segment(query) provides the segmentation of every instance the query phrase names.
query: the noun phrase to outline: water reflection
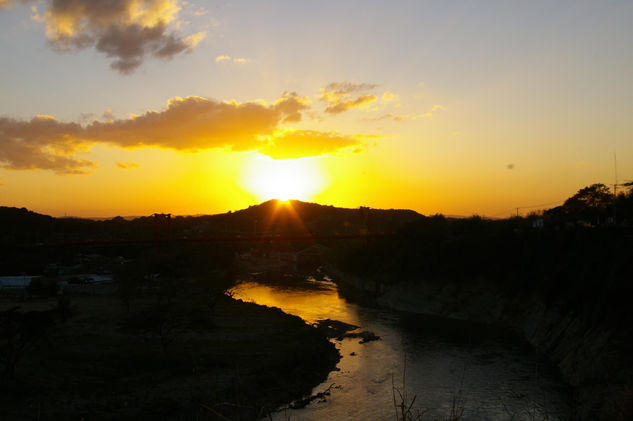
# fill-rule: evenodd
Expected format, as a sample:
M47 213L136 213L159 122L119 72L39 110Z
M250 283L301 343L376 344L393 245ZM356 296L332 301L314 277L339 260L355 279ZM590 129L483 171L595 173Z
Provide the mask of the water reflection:
M339 295L335 284L309 278L301 282L280 285L246 282L241 283L232 291L236 298L281 308L285 312L296 315L309 322L329 318L361 326L362 330L371 330L383 339L360 345L358 338L334 341L343 358L338 365L339 371L332 372L323 384L314 389L314 393L324 390L333 383L338 385L326 402L309 404L306 408L292 411L291 418L295 420L382 420L394 418L393 383L402 390L403 374L406 370L405 387L411 397L416 396L416 406L427 411L425 419L445 419L453 409L464 409L464 420L555 419L568 413L567 389L550 366L531 351L529 347L512 335L488 327L465 322L418 315L409 315L363 307L349 302ZM285 415L281 414L276 419L285 420Z
M243 282L237 285L232 291L235 298L275 307L281 308L284 312L298 316L310 323L316 322L317 320L329 318L348 322L354 324L358 319L354 309L344 299L339 296L336 284L328 281L319 281L310 277L291 285L284 283L275 284L252 282Z

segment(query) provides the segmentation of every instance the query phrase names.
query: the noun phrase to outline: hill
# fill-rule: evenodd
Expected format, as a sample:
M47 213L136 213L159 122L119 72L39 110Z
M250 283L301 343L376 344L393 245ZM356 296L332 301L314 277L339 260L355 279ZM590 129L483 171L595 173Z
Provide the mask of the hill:
M422 216L411 210L348 209L297 201L283 202L272 200L242 210L215 215L193 216L176 216L157 214L128 220L118 217L102 221L78 218L56 218L19 208L0 207L0 274L13 275L22 273L37 274L45 272L47 265L76 265L83 255L123 256L127 258L135 258L147 252L148 244L132 244L139 241L148 241L172 239L203 239L217 237L230 237L287 234L304 235L356 234L361 233L394 233L403 225ZM232 243L220 246L216 243L203 249L226 249L249 248L248 244L237 245ZM67 244L87 242L106 243L105 245L88 247L80 244L72 247ZM180 246L180 255L194 252L189 249ZM55 247L62 242L65 247Z
M119 217L106 220L99 220L76 218L55 218L33 212L23 208L0 207L0 227L1 231L0 244L29 245L48 242L146 239L169 236L174 238L222 235L275 234L338 234L368 232L381 233L395 232L399 227L420 217L418 213L410 210L352 209L327 206L295 200L284 202L272 200L237 211L214 215L192 216L174 216L162 214L140 217L129 220Z

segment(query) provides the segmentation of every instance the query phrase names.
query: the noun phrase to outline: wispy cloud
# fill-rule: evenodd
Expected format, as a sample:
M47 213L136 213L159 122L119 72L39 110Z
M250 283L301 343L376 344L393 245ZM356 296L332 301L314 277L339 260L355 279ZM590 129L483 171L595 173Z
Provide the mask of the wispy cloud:
M240 64L246 64L251 62L252 60L249 58L240 57L236 58L231 58L231 56L227 55L220 55L215 58L216 63L217 62L227 62L232 61L233 63Z
M356 84L349 82L337 82L329 84L320 90L319 99L329 104L324 111L330 114L338 114L353 108L363 108L368 106L377 100L377 96L370 94L362 94L354 98L349 97L354 93L367 91L375 88L377 85L363 83L361 84Z
M424 113L416 114L396 114L391 112L387 113L375 118L367 119L368 120L378 121L392 119L390 120L396 121L415 120L423 118L428 118L433 116L439 112L445 110L443 106L439 104L435 104L431 109L431 110Z
M148 56L169 60L179 54L192 50L206 35L205 31L184 36L174 29L180 9L179 0L44 0L45 8L41 13L36 5L31 7L32 19L45 25L47 38L51 46L57 51L71 51L91 48L112 59L111 67L123 74L129 74L136 70ZM35 1L24 0L18 1L0 0L0 7L7 8L16 3L27 3Z
M126 170L131 169L135 169L140 168L140 164L139 164L135 162L117 162L116 165L117 168L120 169Z
M204 16L208 14L209 13L207 9L206 9L202 6L201 5L198 9L193 12L193 15L196 16Z
M390 92L384 92L382 96L382 101L385 102L390 102L395 101L398 99L398 95L394 93Z
M375 95L361 95L358 97L353 99L345 100L341 100L328 106L325 111L327 113L334 114L338 114L353 108L362 108L366 107L377 100Z

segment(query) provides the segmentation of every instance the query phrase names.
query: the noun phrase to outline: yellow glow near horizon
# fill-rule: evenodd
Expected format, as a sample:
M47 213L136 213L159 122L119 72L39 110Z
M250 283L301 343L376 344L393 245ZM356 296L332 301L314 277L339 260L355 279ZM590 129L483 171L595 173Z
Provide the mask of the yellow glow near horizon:
M243 171L242 182L245 188L261 200L278 199L284 201L291 199L306 200L312 200L313 196L325 187L326 178L320 166L316 160L307 158L275 160L261 155L257 155L247 162Z

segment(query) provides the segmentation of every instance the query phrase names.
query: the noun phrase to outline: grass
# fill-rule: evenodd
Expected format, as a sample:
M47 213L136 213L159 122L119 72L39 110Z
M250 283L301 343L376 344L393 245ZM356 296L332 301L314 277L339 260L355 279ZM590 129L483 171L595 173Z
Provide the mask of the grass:
M412 397L406 386L406 356L403 363L402 387L395 386L395 381L392 374L392 395L396 421L422 421L426 418L426 414L430 411L414 406L418 395L413 394ZM442 419L442 421L459 421L462 417L465 409L462 397L463 376L459 391L453 396L448 417Z
M207 332L189 332L178 337L171 346L168 358L162 353L159 338L126 334L119 329L127 314L116 297L100 296L78 296L71 299L78 313L65 323L57 323L53 330L28 353L17 368L17 380L0 379L0 412L3 419L73 419L100 420L151 419L220 419L209 408L234 421L254 418L307 393L327 376L338 360L338 352L321 334L298 318L274 309L226 298L217 306L213 329ZM20 303L23 311L48 309L57 303L55 299ZM153 300L135 302L132 311L140 310ZM0 301L0 311L16 303Z

